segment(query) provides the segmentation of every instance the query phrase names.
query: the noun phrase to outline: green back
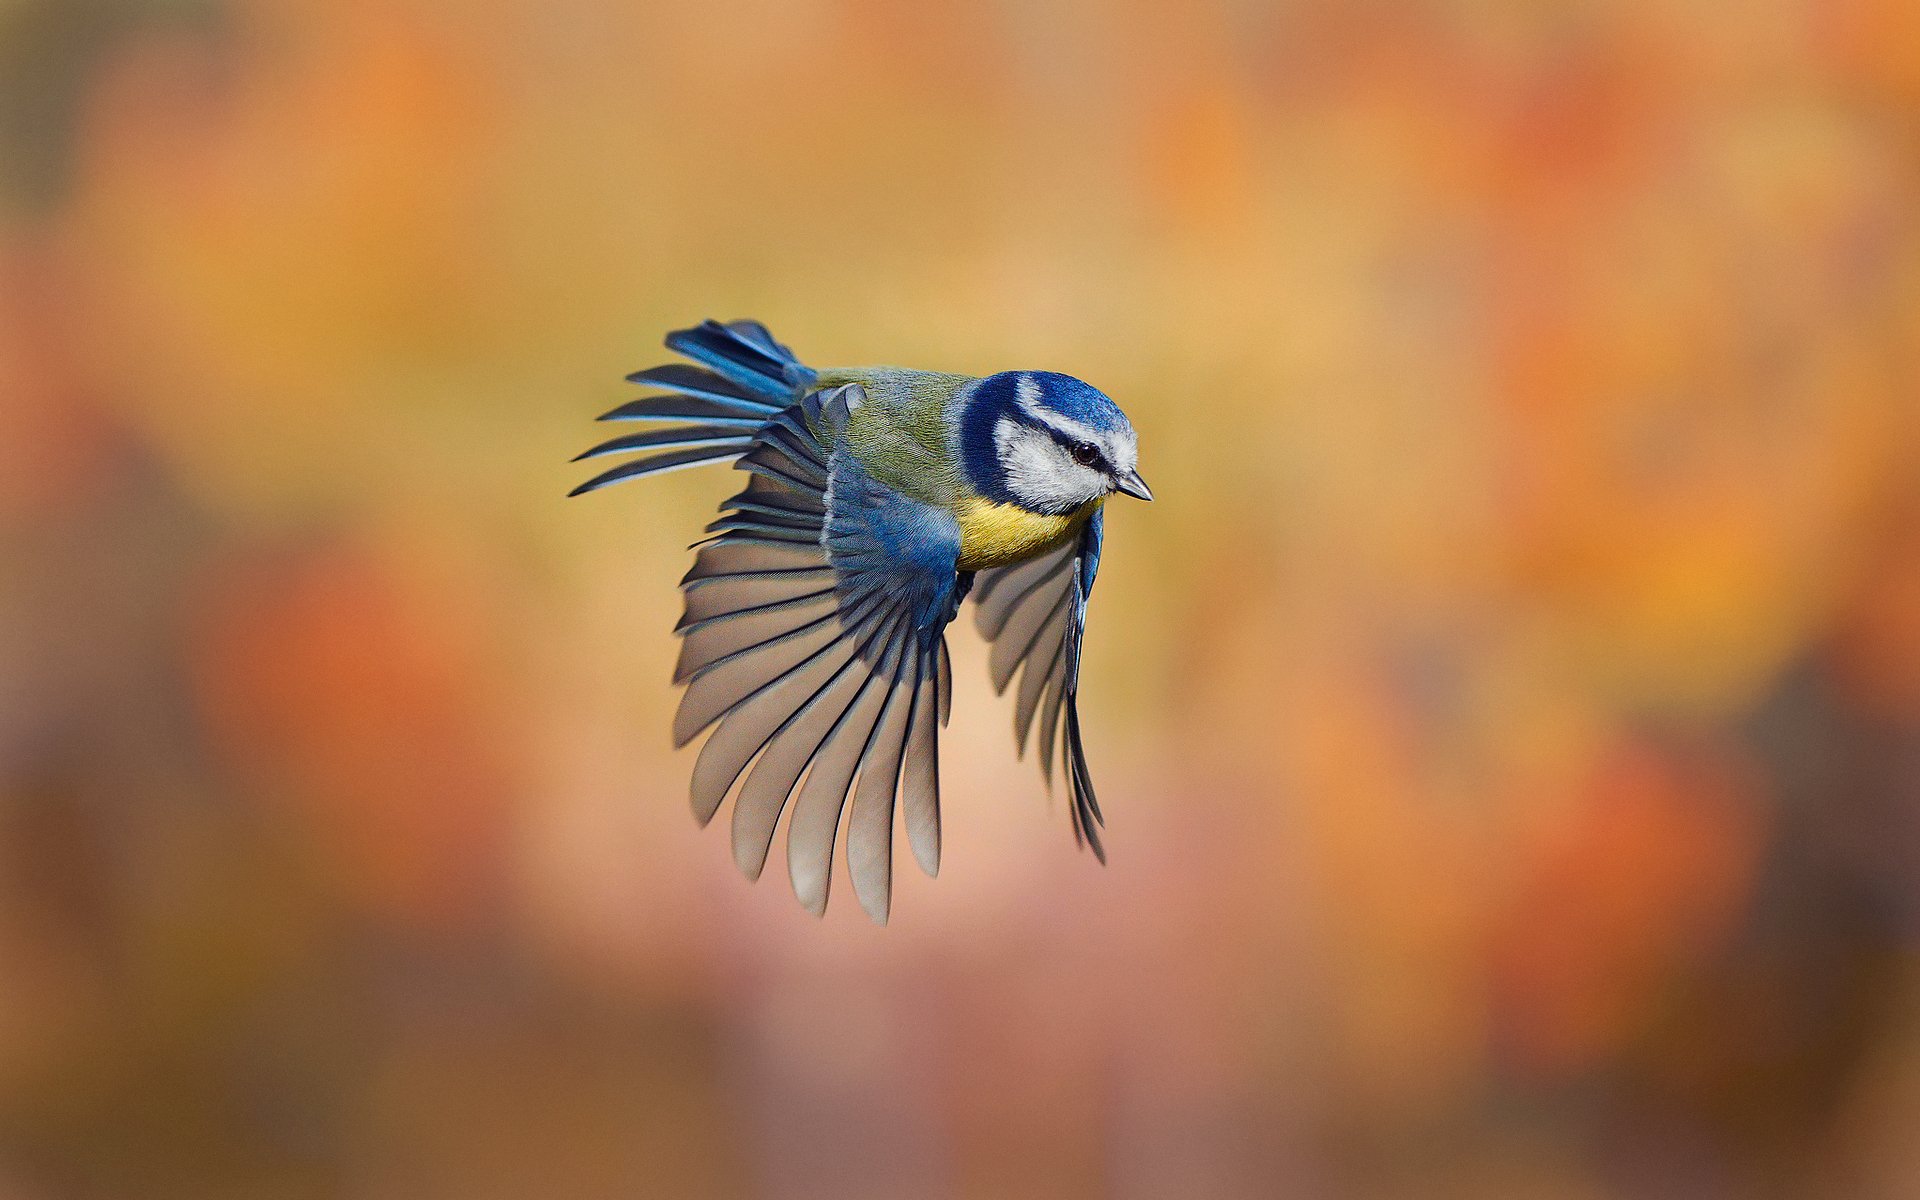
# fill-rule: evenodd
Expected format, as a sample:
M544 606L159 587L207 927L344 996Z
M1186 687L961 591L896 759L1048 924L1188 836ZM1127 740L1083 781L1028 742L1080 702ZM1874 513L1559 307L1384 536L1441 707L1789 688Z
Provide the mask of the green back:
M913 498L950 509L970 491L950 444L951 410L960 393L975 377L880 366L819 370L818 386L825 388L858 382L867 393L867 402L852 414L843 444L875 479Z

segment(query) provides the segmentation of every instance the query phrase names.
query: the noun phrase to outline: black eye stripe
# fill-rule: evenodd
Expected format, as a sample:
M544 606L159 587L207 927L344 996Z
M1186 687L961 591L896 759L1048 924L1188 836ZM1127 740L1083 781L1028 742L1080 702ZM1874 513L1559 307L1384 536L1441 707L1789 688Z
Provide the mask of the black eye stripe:
M1104 453L1096 444L1073 436L1047 425L1032 421L1023 421L1027 426L1045 434L1064 450L1077 462L1087 466L1096 466L1103 470L1107 469Z

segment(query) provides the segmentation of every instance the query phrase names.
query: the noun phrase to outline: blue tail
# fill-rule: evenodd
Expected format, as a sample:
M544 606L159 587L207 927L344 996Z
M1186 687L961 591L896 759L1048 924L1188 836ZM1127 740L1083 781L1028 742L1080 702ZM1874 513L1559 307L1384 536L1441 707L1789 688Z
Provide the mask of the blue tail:
M812 385L815 373L801 364L789 348L775 340L763 324L748 319L724 324L709 320L694 329L676 331L666 336L665 346L697 362L764 399L782 408L797 401Z
M761 324L747 319L723 324L709 319L695 328L671 332L664 341L669 348L701 365L668 364L631 374L627 380L668 393L632 401L602 416L602 420L674 423L677 427L621 436L577 456L574 461L629 451L648 452L587 481L569 493L575 496L622 480L735 458L746 451L764 425L811 390L817 376Z

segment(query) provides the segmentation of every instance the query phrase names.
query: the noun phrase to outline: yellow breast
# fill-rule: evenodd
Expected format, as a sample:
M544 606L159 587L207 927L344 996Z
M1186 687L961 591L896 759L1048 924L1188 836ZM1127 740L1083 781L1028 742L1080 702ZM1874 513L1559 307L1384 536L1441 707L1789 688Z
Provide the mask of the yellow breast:
M974 571L1028 560L1060 546L1076 534L1100 502L1095 501L1065 515L1055 516L1032 513L1019 507L974 497L962 500L955 514L962 534L958 568L963 571Z

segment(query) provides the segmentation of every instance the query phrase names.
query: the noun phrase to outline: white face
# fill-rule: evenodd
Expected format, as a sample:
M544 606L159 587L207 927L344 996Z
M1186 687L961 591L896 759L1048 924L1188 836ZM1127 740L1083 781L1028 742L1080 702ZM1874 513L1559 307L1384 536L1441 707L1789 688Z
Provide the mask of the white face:
M994 428L998 461L1005 474L1006 487L1023 506L1040 512L1065 513L1114 490L1113 480L1105 468L1124 475L1137 466L1137 440L1133 430L1097 431L1038 404L1037 390L1031 382L1022 379L1018 403L1026 416L1045 430L1003 415ZM1098 457L1091 465L1076 460L1075 451L1068 447L1091 447Z

